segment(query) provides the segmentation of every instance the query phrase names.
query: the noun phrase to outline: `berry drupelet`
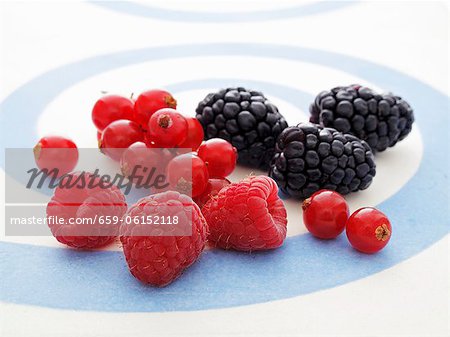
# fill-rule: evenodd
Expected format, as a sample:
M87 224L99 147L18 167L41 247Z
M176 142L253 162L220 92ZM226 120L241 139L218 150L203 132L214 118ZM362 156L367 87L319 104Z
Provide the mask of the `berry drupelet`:
M373 154L368 144L352 135L342 133L330 128L323 128L317 125L301 122L298 126L288 127L280 135L277 142L275 152L270 169L269 174L277 183L282 191L291 196L302 199L308 198L315 192L321 189L329 189L344 194L365 189L370 185L376 172Z
M374 152L383 151L390 147L394 146L397 142L403 139L410 133L414 119L413 111L409 104L400 97L392 94L379 94L366 87L358 85L344 86L336 87L328 91L324 91L317 95L310 107L311 116L310 121L313 123L320 124L325 127L331 127L344 133L350 133L362 140L366 141Z
M238 151L238 163L257 168L267 168L269 164L274 151L275 142L279 134L287 127L287 123L284 118L279 112L276 106L267 100L261 92L249 90L240 87L223 89L215 93L211 93L206 96L204 100L200 102L196 110L196 116L202 125L205 133L205 139L218 138L224 139L231 143Z

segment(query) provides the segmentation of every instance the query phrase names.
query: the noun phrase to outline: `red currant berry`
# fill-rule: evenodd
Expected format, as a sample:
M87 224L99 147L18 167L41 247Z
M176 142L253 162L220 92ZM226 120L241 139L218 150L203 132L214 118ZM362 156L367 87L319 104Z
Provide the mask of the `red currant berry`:
M192 153L188 153L177 156L170 161L167 168L167 176L169 184L176 190L182 193L196 197L202 194L205 190L207 186L209 177L206 165L202 159Z
M134 102L130 99L121 96L115 95L108 95L99 99L95 104L92 111L92 119L97 129L101 131L114 121L123 119L126 120L133 120L134 110Z
M47 170L51 174L52 170L56 169L58 171L55 172L58 177L73 171L78 161L78 150L76 145L72 140L58 136L48 136L40 139L33 149L35 160L37 165L40 170Z
M102 136L102 132L97 130L97 142L99 142L100 141Z
M155 142L156 146L170 148L175 147L184 142L187 136L188 129L188 125L185 117L175 110L173 109L167 108L156 111L151 117L148 124L148 131L150 139Z
M302 206L303 210L303 220L306 227L311 234L322 239L333 239L343 232L347 220L349 215L349 208L346 201L342 195L334 191L328 190L321 190L316 192L309 198L304 201Z
M162 151L159 149L154 149L150 148L143 142L136 142L123 152L120 162L121 170L123 175L131 180L132 183L140 184L141 185L146 183L147 179L150 175L156 176L164 173L162 164L163 160Z
M196 151L202 142L204 138L204 133L203 128L199 121L194 117L186 117L187 124L188 126L187 137L183 143L179 144L180 149L181 148L185 148L193 150L191 151Z
M237 150L230 143L225 140L218 138L213 138L203 143L198 149L198 156L203 159L206 164L208 168L209 175L214 178L222 178L227 176L233 172L236 166L237 156Z
M364 253L371 254L379 251L386 246L390 239L392 231L391 225L386 215L374 208L370 207L366 207L358 210L353 213L348 220L346 226L346 233L350 243L355 249Z
M204 192L200 195L194 198L195 203L199 206L200 210L210 199L218 194L222 188L232 183L229 180L225 178L221 178L217 179L216 178L208 179L208 183L206 188Z
M144 134L137 123L129 120L119 120L113 122L104 129L102 135L101 139L99 142L99 148L104 154L117 161L121 159L123 152L132 144L136 142L144 142Z
M164 108L169 108L176 109L177 105L176 101L170 93L163 90L155 89L153 90L145 91L139 95L135 103L134 110L134 120L139 123L141 127L145 130L147 130L149 118L157 111Z
M143 130L144 134L144 141L147 146L151 148L153 148L157 147L157 146L153 140L151 138L148 132L144 131Z

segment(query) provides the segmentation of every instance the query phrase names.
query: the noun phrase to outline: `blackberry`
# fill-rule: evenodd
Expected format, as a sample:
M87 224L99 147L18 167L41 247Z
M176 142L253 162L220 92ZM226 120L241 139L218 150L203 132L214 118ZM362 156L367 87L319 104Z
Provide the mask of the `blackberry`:
M379 151L383 151L390 147L394 146L397 142L403 139L410 133L414 119L413 111L409 104L400 97L392 94L378 94L369 88L358 85L344 86L336 87L328 91L324 91L317 95L314 102L310 107L311 116L310 121L325 127L331 127L344 133L350 133L367 142L374 152Z
M276 144L276 148L269 172L269 176L275 180L282 191L291 196L302 199L307 198L320 189L327 189L334 190L342 194L365 189L370 185L376 173L376 167L373 154L367 143L350 134L344 134L334 129L308 123L300 123L299 125L286 128L280 135Z
M199 104L196 110L196 116L204 128L205 139L218 137L229 141L238 151L238 163L257 168L267 168L273 155L276 140L279 134L287 127L287 123L276 107L260 92L239 87L223 89L215 93L210 93Z

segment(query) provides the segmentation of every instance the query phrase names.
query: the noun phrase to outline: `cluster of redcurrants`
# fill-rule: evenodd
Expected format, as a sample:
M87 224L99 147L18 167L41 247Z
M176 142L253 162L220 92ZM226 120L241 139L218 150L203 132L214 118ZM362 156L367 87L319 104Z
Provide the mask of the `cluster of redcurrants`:
M237 150L226 140L216 138L203 142L204 135L202 126L195 117L185 116L175 110L177 103L171 94L163 90L149 90L140 94L136 100L116 95L105 95L95 103L92 112L92 119L97 129L97 137L100 151L120 164L122 173L131 180L138 167L148 169L155 167L165 174L171 188L191 195L201 206L222 187L231 183L225 178L235 170L237 158ZM58 177L73 171L78 161L78 151L74 141L56 135L41 138L34 149L36 163L40 169L58 169Z
M370 207L364 207L359 209L349 216L349 207L344 197L335 191L327 190L320 190L307 199L303 201L303 220L306 227L312 235L321 239L333 239L342 233L345 228L347 237L351 245L360 252L370 254L378 252L386 246L390 239L392 231L390 222L386 215L374 208Z
M148 90L139 95L136 101L118 95L108 95L101 98L96 102L92 111L92 119L98 131L99 148L105 154L115 160L120 160L121 168L125 176L129 176L133 169L139 164L143 166L151 166L157 162L161 163L165 162L163 158L153 159L153 163L147 162L143 165L141 156L136 155L140 149L159 149L151 152L154 156L161 155L163 149L175 149L169 155L170 159L165 170L169 184L174 189L185 192L202 203L204 198L230 182L225 178L232 173L235 168L237 159L237 151L231 144L222 139L213 139L203 142L204 135L202 126L195 117L188 117L175 110L177 103L171 94L162 90ZM188 185L186 192L186 181Z

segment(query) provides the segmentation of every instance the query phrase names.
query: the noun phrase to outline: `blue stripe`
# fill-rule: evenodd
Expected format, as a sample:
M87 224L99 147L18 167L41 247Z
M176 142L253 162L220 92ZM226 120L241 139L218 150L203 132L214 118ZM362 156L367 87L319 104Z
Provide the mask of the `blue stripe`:
M423 159L415 176L395 195L378 206L392 218L393 236L389 246L377 255L370 256L359 254L349 247L344 236L334 241L322 242L306 234L288 238L282 248L272 252L249 254L216 250L205 252L199 262L189 269L184 276L167 288L159 289L143 286L129 275L121 252L87 252L0 242L0 267L2 271L2 288L0 300L15 303L81 310L112 311L165 311L198 310L250 304L292 297L344 284L381 271L415 255L445 236L450 230L448 208L449 98L431 87L407 75L377 64L340 54L310 49L277 45L241 44L202 44L160 48L148 48L95 57L58 68L42 75L29 82L7 97L1 106L0 124L3 130L0 136L0 144L6 147L31 147L34 130L31 126L48 103L63 91L82 80L114 68L153 60L173 58L235 55L257 57L265 57L314 63L341 70L395 92L407 98L415 109L424 144ZM186 90L216 83L212 80L202 80L172 85L171 89ZM300 92L298 103L306 109L309 97ZM18 124L30 132L19 136L15 130ZM33 112L28 108L32 104Z
M359 1L319 1L312 3L303 4L282 9L264 10L260 10L245 12L240 12L236 11L232 12L225 12L187 11L170 9L158 7L147 4L143 4L131 1L89 1L91 4L123 14L158 20L182 22L205 23L221 23L252 22L296 18L305 17L342 9L355 4Z

